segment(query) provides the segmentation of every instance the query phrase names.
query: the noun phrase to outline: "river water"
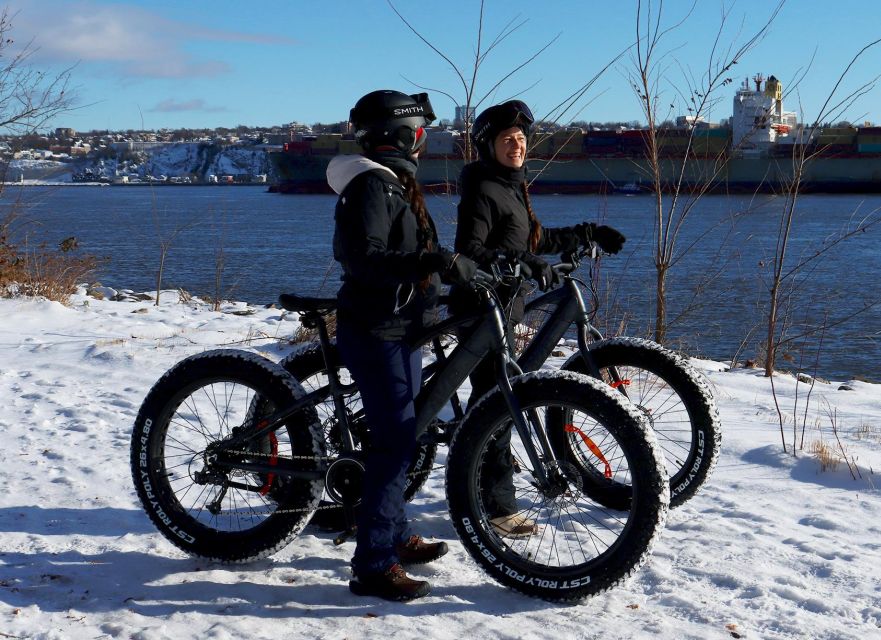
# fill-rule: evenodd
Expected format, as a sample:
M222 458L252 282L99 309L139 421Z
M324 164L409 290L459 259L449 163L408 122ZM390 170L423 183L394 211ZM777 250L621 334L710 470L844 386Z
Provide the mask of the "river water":
M0 198L0 219L14 209L31 239L54 243L75 235L81 250L106 259L94 279L114 288L155 291L161 242L168 243L163 288L179 287L195 294L214 295L256 303L270 303L283 291L332 296L338 285L338 272L330 254L335 196L275 195L258 186L170 187L6 187ZM711 196L703 198L687 216L675 248L681 255L670 274L671 343L696 355L728 361L737 352L741 360L760 357L763 311L767 304L768 284L783 203L780 197ZM881 381L881 306L857 313L881 298L880 226L836 246L800 269L786 282L793 336L805 327L828 326L825 331L793 343L781 365L813 368L816 348L822 336L818 373L837 379L860 377ZM628 237L623 253L604 259L600 270L603 328L623 326L629 335L646 335L654 313L653 213L651 196L546 196L534 196L533 206L544 226L568 225L585 220L611 223ZM813 196L800 197L787 256L790 268L813 255L864 216L878 215L881 196ZM442 243L450 246L455 232L455 197L428 196L427 202L439 228Z

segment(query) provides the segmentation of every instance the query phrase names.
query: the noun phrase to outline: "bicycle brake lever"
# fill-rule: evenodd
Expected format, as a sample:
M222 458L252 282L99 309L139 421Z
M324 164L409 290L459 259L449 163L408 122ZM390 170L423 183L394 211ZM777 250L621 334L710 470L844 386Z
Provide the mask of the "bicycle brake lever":
M602 253L597 243L591 242L589 246L584 248L580 255L594 261L598 259Z
M561 262L564 264L568 264L572 265L572 271L576 270L580 265L581 258L583 254L582 251L574 250L569 252L563 253L561 256Z
M496 282L502 282L502 275L501 270L497 262L493 261L490 265L490 270L492 275Z

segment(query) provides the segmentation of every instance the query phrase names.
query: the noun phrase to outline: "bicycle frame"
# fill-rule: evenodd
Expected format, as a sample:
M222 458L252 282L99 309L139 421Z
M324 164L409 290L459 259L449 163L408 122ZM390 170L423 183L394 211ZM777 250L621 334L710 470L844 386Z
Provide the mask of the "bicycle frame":
M592 376L600 379L600 371L591 357L589 343L603 339L602 333L590 323L590 316L579 285L587 286L579 279L567 273L562 275L563 285L532 300L526 305L526 311L545 305L553 305L554 309L549 318L545 320L516 362L521 371L526 372L538 370L547 359L573 323L578 326L577 338L580 354ZM453 327L464 322L461 320L452 322L448 320L438 325L419 343L424 346L430 344L437 360L441 362L446 358L439 336L444 333L450 333ZM458 397L454 390L450 399L455 418L460 421L465 414ZM620 377L614 368L609 369L613 382L620 382ZM616 385L620 392L626 396L626 389L624 385Z
M580 354L592 375L599 378L599 371L590 356L588 337L593 341L603 340L603 335L590 323L589 314L578 284L585 284L569 274L564 274L563 279L563 286L548 292L529 302L526 306L526 311L552 303L555 307L550 317L544 322L517 361L524 371L533 371L541 367L573 322L578 326L577 338Z
M423 337L419 345L434 342L442 357L435 373L416 399L416 434L424 434L445 404L456 396L456 391L483 359L490 353L497 360L497 383L511 414L513 424L526 446L528 456L538 476L536 480L543 484L549 480L544 468L556 460L544 430L537 423L533 429L527 422L513 393L508 373L509 368L520 374L521 368L511 359L504 312L494 292L488 287L480 287L485 309L480 315L449 319L432 327ZM336 367L329 362L330 342L325 323L319 313L305 313L304 320L317 324L329 383L304 396L292 404L260 420L253 429L236 434L226 440L216 453L219 459L225 449L232 451L246 449L249 443L259 440L282 427L289 418L299 411L332 397L341 435L341 457L349 456L356 451L350 421L343 400L343 394L354 387L340 382ZM217 460L236 469L259 473L273 473L283 476L311 479L323 478L327 464L319 464L317 469L300 469L295 462L278 460L273 465L231 458ZM472 322L476 317L480 320L470 333L448 356L443 353L440 336L451 331L455 327ZM542 451L537 451L533 442L537 440Z

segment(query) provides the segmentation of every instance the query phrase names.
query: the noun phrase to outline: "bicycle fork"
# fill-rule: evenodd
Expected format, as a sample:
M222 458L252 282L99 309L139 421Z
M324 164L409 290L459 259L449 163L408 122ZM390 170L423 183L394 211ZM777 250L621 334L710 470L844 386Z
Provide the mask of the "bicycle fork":
M547 493L553 493L556 478L548 474L548 469L557 468L556 458L539 415L535 409L529 409L524 412L513 390L508 373L508 369L513 369L516 376L523 372L508 353L503 351L498 354L497 367L497 383L512 419L513 425L517 431L532 467L538 487Z

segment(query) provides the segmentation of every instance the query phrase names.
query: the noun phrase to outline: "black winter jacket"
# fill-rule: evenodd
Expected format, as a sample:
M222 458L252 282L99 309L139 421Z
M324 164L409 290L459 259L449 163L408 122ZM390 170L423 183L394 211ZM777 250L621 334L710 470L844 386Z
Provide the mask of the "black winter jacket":
M335 228L333 240L334 257L341 265L343 283L337 294L339 319L362 327L378 338L392 340L404 338L422 325L424 313L436 304L439 280L425 265L425 239L421 238L417 218L410 208L399 180L389 169L362 156L340 156L333 159L328 168L328 182L340 194L335 211ZM431 274L431 284L425 293L420 290L419 283ZM432 245L437 246L436 232L432 226Z
M577 249L580 242L572 227L550 228L542 227L537 250L531 251L529 245L531 227L528 212L521 185L525 177L525 171L508 169L496 163L477 161L465 166L460 177L461 200L458 206L458 218L455 245L455 250L470 257L484 266L501 253L507 254L525 252L540 254L560 253ZM452 308L455 313L464 313L474 302L467 292L457 289L453 294ZM511 320L517 322L522 319L524 304L522 297L518 296L512 308Z

